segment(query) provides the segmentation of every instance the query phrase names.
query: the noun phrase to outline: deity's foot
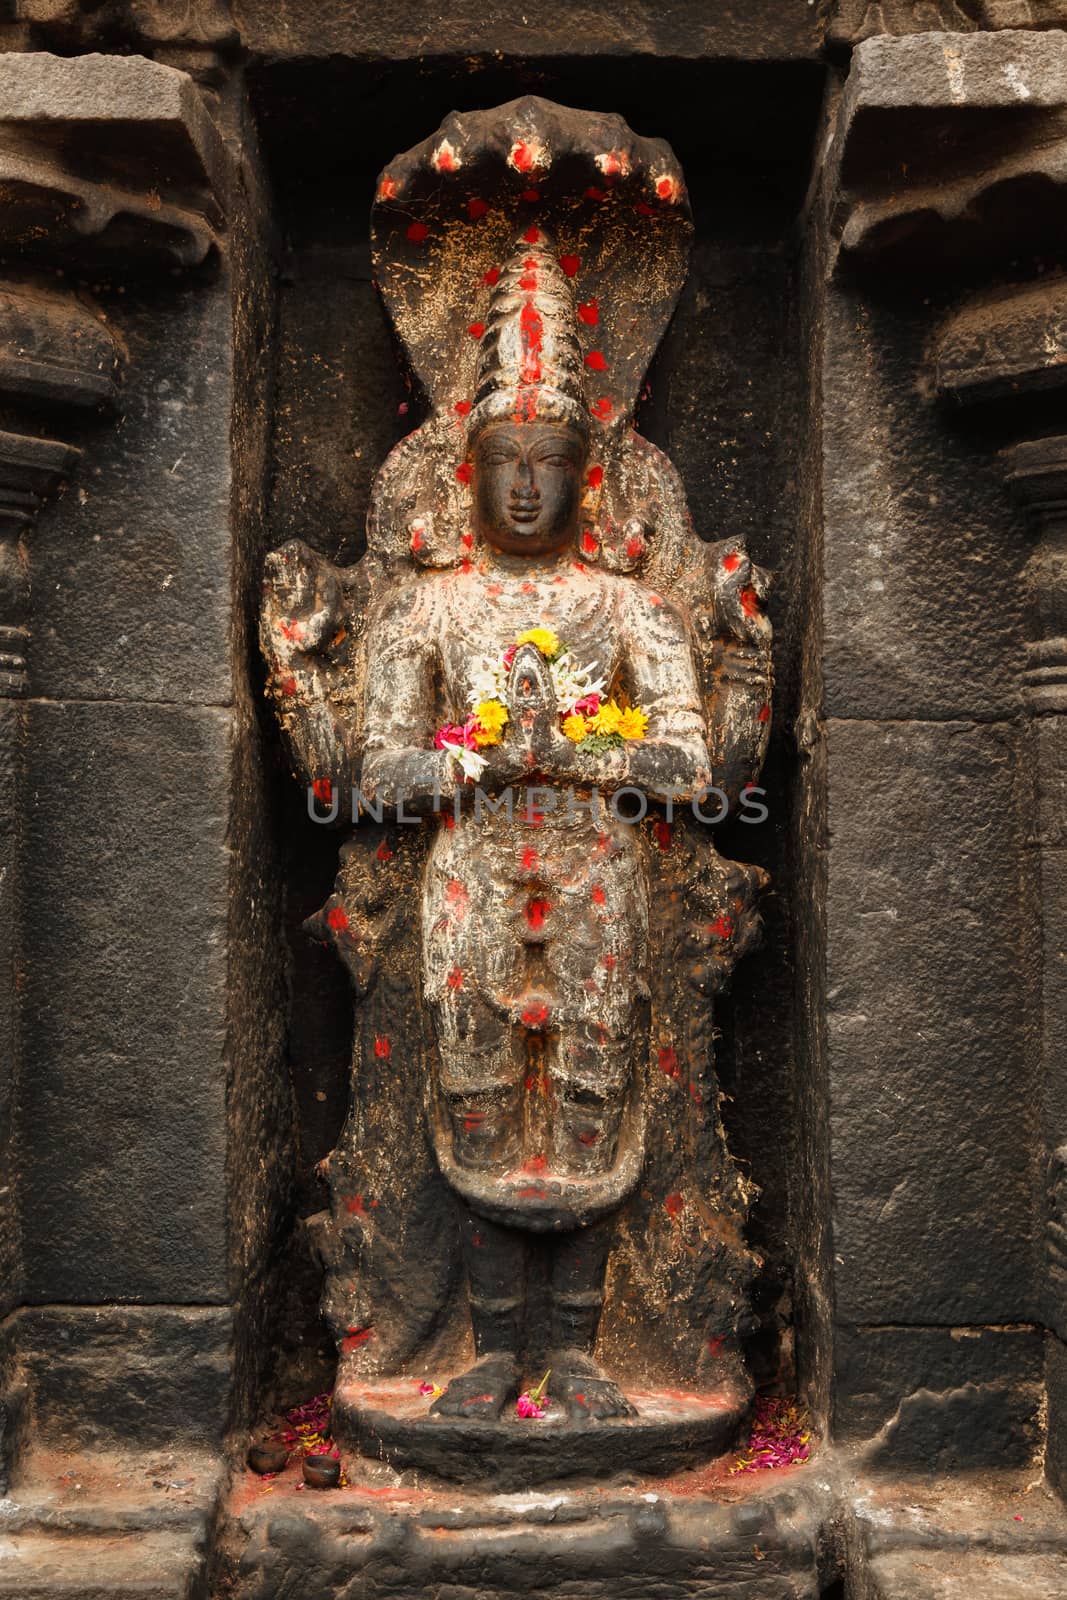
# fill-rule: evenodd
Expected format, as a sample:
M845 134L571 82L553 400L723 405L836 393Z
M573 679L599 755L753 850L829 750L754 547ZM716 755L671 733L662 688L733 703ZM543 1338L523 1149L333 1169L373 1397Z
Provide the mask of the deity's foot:
M430 1408L432 1413L450 1417L494 1421L498 1420L506 1407L514 1403L518 1398L519 1370L515 1358L506 1352L494 1352L482 1358L469 1370L451 1381L444 1392Z
M590 1356L580 1350L566 1349L554 1353L551 1363L550 1395L564 1405L571 1421L604 1420L614 1418L632 1418L638 1415L636 1408L628 1401L619 1387Z

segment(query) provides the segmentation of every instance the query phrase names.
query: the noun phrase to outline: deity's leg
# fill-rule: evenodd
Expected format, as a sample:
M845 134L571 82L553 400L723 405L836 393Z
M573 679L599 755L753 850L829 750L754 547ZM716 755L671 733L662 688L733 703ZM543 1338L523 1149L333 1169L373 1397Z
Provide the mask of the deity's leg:
M517 1397L521 1371L519 1358L524 1332L526 1273L526 1243L522 1235L478 1217L462 1206L461 1225L469 1283L471 1319L478 1361L467 1372L453 1380L431 1409L439 1414L493 1420Z
M563 1235L555 1242L551 1267L552 1335L550 1394L565 1405L573 1421L636 1416L636 1410L592 1357L604 1299L604 1281L611 1240L612 1222L607 1221Z
M452 1147L458 1164L471 1170L491 1172L504 1169L519 1153L522 1124L520 1067L506 1023L476 994L459 994L437 1008L439 1086L451 1125ZM432 1408L441 1415L494 1420L517 1398L524 1327L526 1250L522 1236L476 1216L460 1200L462 1233L468 1277L471 1320L478 1360L470 1370L453 1380Z

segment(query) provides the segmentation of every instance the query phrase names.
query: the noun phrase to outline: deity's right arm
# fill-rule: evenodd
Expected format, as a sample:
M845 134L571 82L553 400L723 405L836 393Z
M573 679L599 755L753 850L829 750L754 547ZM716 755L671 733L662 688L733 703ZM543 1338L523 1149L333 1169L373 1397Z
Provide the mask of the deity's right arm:
M295 772L314 790L319 804L328 808L332 796L345 794L358 779L362 750L361 711L362 621L366 608L368 581L362 565L342 570L297 539L268 554L265 560L259 626L261 648L268 668L266 692L274 707Z
M364 712L366 736L362 789L365 799L393 809L405 805L414 810L450 799L455 792L456 768L449 752L435 748L437 684L440 672L439 624L428 582L416 580L396 587L372 612L367 623L367 666Z

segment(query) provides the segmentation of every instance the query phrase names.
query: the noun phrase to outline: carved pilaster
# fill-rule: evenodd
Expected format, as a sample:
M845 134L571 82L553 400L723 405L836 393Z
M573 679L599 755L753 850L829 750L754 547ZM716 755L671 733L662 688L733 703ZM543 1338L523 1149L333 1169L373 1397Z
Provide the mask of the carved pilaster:
M83 421L115 401L121 345L85 294L65 287L83 274L109 283L156 269L194 268L220 247L230 183L229 157L195 82L183 72L137 55L64 56L32 53L26 47L46 40L65 50L77 49L81 27L116 26L122 7L11 0L0 8L0 42L24 53L0 53L0 260L14 281L0 284L0 434L0 1171L12 1173L22 1048L17 974L25 956L22 839L28 809L24 775L32 708L19 700L32 680L32 525L43 503L84 453L76 444ZM19 1306L24 1294L23 1254L14 1183L0 1183L0 1321ZM8 1474L20 1444L19 1374L13 1349L0 1349L0 1484ZM195 40L179 27L175 39L157 39L162 54L187 40L195 58L211 65L217 41L209 26L212 0L178 9L187 21L194 11L208 20ZM166 27L167 5L138 9Z
M46 497L65 476L81 453L78 449L56 441L0 432L0 695L18 695L24 691L26 675L26 645L28 637L28 574L24 537Z
M1029 566L1036 637L1028 644L1028 657L1024 675L1024 690L1033 712L1067 712L1067 437L1061 436L1016 444L1002 453L1007 483L1029 513L1038 539Z
M1022 674L1023 699L1031 715L1024 778L1031 794L1029 854L1025 885L1032 907L1031 1012L1040 1064L1041 1113L1048 1158L1046 1181L1035 1198L1045 1229L1046 1259L1040 1282L1043 1322L1062 1340L1067 1329L1064 1263L1067 1135L1067 1076L1063 1069L1061 1041L1067 1021L1067 817L1063 803L1067 770L1067 435L1055 434L1010 444L999 455L1007 487L1026 512L1035 543L1027 565L1030 631ZM930 386L943 401L1008 423L1012 401L1025 404L1032 419L1052 399L1060 409L1059 391L1067 384L1067 279L1054 275L978 295L953 313L934 341ZM1065 1424L1062 1387L1052 1380L1050 1363L1049 1416L1049 1466L1062 1459Z

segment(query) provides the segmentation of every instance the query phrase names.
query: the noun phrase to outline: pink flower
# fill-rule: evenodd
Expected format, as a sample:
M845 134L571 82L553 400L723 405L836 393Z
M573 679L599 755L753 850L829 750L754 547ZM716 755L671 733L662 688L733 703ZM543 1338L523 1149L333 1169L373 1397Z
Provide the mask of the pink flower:
M590 717L596 715L600 707L600 695L596 692L592 692L576 702L574 709L576 714Z
M437 731L434 742L436 749L444 748L447 743L471 750L477 750L475 730L478 725L475 717L469 716L463 725L445 725Z
M505 670L510 670L518 647L513 645L506 650L503 657L503 663Z
M536 1401L532 1399L528 1393L524 1393L518 1397L516 1410L520 1419L542 1419L546 1413L545 1408Z

